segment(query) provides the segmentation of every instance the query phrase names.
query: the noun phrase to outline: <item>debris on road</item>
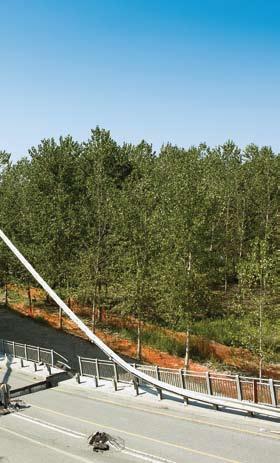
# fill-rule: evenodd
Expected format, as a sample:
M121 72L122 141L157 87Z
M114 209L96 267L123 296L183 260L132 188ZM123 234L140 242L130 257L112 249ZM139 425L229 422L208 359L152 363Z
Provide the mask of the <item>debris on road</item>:
M97 452L102 451L100 452L106 451L110 449L110 446L114 448L116 450L121 450L125 449L124 440L120 438L116 438L104 432L99 432L99 431L94 434L91 434L88 438L88 444L93 447L93 451Z
M11 400L10 397L10 392L11 386L8 384L4 383L0 383L0 415L5 415L15 411L18 411L23 408L26 408L27 406L25 402L21 400Z
M16 411L17 412L21 410L22 409L29 408L29 406L22 400L11 400L8 405L8 409L10 413L11 412Z
M5 409L7 409L10 402L10 392L11 386L8 384L4 383L0 383L0 406L1 406Z
M103 432L96 432L96 433L89 436L88 440L89 446L90 444L93 448L93 451L97 452L100 451L105 451L109 450L109 443L108 445L109 439L109 435Z

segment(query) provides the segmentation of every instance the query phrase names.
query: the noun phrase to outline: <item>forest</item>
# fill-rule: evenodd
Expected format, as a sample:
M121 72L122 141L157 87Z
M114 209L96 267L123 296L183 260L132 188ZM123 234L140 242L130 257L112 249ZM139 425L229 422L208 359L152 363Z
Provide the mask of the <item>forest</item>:
M11 162L11 155L4 151L0 152L0 227L51 286L66 300L72 298L95 309L102 307L120 317L133 316L139 323L139 334L141 322L149 322L175 330L202 335L231 346L241 346L249 349L265 361L280 362L280 156L267 146L259 147L252 144L241 150L232 140L214 148L203 144L186 148L165 143L157 154L150 143L143 141L137 145L125 143L121 145L112 139L109 131L96 127L86 142L75 141L71 136L45 139L36 147L31 148L28 155L15 162ZM0 283L2 287L11 282L28 287L35 284L5 246L0 242Z

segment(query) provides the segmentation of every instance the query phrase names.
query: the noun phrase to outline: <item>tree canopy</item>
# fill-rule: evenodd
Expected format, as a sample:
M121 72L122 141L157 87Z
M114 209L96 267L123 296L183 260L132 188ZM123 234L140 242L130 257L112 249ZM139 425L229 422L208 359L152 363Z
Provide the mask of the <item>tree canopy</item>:
M51 285L64 294L98 306L102 305L121 314L129 313L141 320L155 320L168 326L187 330L195 320L219 317L248 312L254 313L256 297L263 330L264 318L272 315L279 306L279 300L275 295L279 289L280 215L280 156L267 147L248 146L242 151L231 141L214 148L204 145L183 148L169 144L163 146L157 156L151 145L143 141L137 145L126 144L120 145L112 139L110 132L97 127L86 142L78 142L69 136L57 140L47 139L29 150L29 156L13 164L8 153L0 151L0 226ZM0 242L0 280L3 284L8 281L29 282L29 277ZM236 308L227 308L227 293L236 288ZM264 302L269 293L272 298Z

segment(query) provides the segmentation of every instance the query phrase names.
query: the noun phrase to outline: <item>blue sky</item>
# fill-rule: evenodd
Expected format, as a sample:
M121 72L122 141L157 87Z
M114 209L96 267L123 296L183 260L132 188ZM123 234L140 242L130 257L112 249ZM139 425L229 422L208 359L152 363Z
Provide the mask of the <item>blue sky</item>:
M98 125L111 130L112 136L119 141L137 142L144 138L158 148L167 141L183 146L205 142L214 146L230 139L243 146L251 142L271 145L275 151L280 150L279 124L280 106L280 2L272 0L87 0L1 0L0 5L0 148L12 152L14 160L26 155L28 148L39 143L42 138L70 134L78 140L88 139L90 129Z

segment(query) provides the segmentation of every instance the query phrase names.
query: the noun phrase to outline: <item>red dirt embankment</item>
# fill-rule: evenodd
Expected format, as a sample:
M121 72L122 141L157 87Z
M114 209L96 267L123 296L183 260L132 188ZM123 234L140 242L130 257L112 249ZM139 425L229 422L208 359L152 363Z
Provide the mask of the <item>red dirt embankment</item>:
M176 368L182 368L184 365L184 360L180 358L147 346L142 346L142 360L147 363L156 364L163 367ZM119 353L135 359L136 349L136 343L130 340L124 339L116 334L113 335L105 332L99 329L96 329L96 335L112 349ZM54 313L50 313L45 309L34 307L31 314L28 308L22 303L15 303L10 306L15 310L26 316L30 316L33 318L39 317L45 320L48 324L56 329L59 329L58 315ZM63 317L63 330L70 333L85 339L87 339L86 335L78 328L74 324L70 319ZM208 371L207 367L195 362L190 361L190 369L197 371Z
M205 350L209 356L227 366L228 370L233 369L244 373L253 374L258 374L258 361L247 349L229 347L216 342L201 338L199 340L201 350ZM36 302L43 301L45 296L43 291L32 287L32 297L34 304L31 310L21 302L11 304L12 308L26 316L39 317L43 319L52 327L59 329L59 322L58 311L50 311L46 308L36 307ZM156 364L163 367L172 368L183 368L184 364L184 359L180 357L166 353L154 348L143 345L142 350L142 360L147 363ZM135 359L136 351L136 343L130 340L125 339L117 334L112 334L96 328L96 335L101 339L111 348L117 352ZM82 338L87 339L84 333L69 319L64 316L62 323L63 330ZM280 365L263 365L263 375L276 379L280 379ZM114 316L112 317L106 314L107 321L116 326L134 326L136 321L131 318L126 320L121 320ZM189 370L200 371L205 371L214 370L210 365L203 365L197 362L191 360L189 366ZM180 333L165 329L165 333L183 343L185 342L185 333ZM88 309L76 306L72 307L75 312L80 315L88 313ZM17 292L23 295L23 291L16 288Z

